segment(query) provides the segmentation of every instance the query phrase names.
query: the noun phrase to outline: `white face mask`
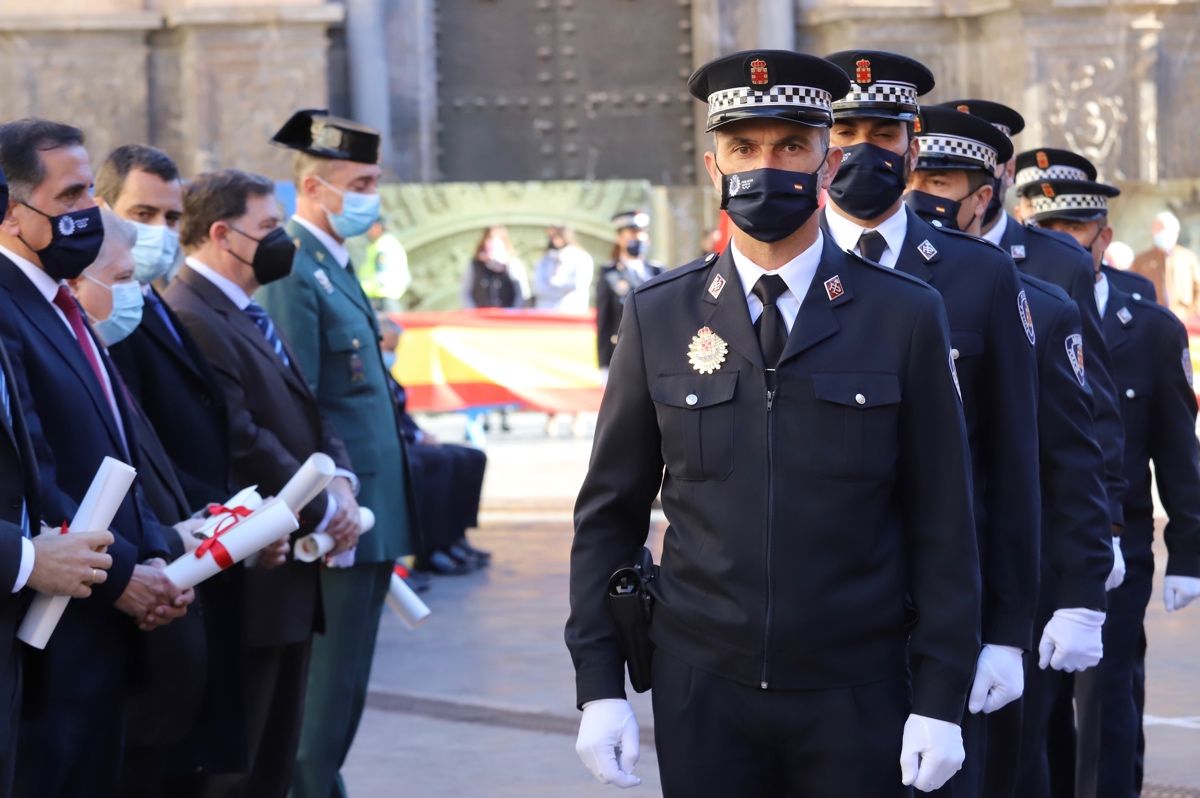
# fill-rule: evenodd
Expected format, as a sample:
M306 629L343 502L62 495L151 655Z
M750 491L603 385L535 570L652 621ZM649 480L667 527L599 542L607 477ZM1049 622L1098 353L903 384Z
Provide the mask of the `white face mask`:
M137 241L132 251L135 264L135 278L141 285L146 285L167 274L175 265L179 251L179 237L177 232L163 225L149 225L134 221L132 223L137 230Z
M106 346L112 346L128 337L139 326L142 316L144 299L140 284L135 281L116 283L110 286L103 283L89 275L85 274L84 278L110 291L112 295L112 310L107 318L95 321L93 327Z
M1168 253L1175 248L1178 240L1178 232L1173 230L1163 229L1152 234L1152 238L1154 246L1161 251Z

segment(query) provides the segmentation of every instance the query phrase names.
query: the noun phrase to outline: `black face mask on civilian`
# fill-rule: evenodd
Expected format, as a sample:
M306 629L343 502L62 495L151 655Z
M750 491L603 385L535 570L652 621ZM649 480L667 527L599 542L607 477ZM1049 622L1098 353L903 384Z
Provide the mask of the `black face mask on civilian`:
M641 239L634 239L625 244L625 250L627 255L632 258L642 258L646 252L647 246L647 242Z
M252 267L256 281L260 286L265 285L286 277L291 273L296 247L283 227L276 228L261 238L256 238L230 225L230 229L251 240L258 242L252 261L247 261L231 249L231 254L240 261Z
M52 236L50 243L42 249L36 251L46 274L56 281L75 279L97 258L104 239L104 231L99 206L52 216L22 201L21 204L46 218L51 226Z
M722 193L721 208L726 211L735 225L749 236L765 243L777 242L787 237L804 225L818 208L819 172L800 172L771 168L763 168L728 174L722 173L718 164L716 169L722 174Z
M830 186L829 195L838 208L858 219L873 220L886 212L902 195L906 187L908 174L905 155L899 155L870 143L864 142L843 148L844 159Z

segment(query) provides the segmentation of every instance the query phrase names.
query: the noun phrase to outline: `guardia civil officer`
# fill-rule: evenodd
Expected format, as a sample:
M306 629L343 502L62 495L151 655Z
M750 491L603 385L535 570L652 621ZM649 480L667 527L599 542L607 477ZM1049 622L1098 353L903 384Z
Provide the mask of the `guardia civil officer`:
M701 67L688 83L691 94L706 103L715 146L704 161L735 228L729 249L662 275L629 295L598 424L591 464L577 502L566 640L574 661L582 718L576 751L599 780L627 787L637 783L638 725L624 696L623 659L604 597L610 573L632 560L646 539L650 504L660 489L668 524L652 619L655 738L665 796L896 796L939 787L962 763L961 719L977 653L980 591L966 440L944 309L936 290L895 270L883 269L839 248L819 227L817 200L841 162L841 150L828 144L832 100L849 89L845 73L825 60L793 52L764 50L731 54Z
M608 368L613 355L622 316L622 308L629 293L663 271L663 267L648 261L650 215L638 210L617 212L612 218L615 237L611 260L601 268L596 285L597 338L599 365L603 368Z
M964 217L978 218L990 199L992 170L1011 156L1011 142L988 124L963 114L941 112L939 133L914 137L919 95L932 89L933 77L922 64L898 54L854 49L827 57L853 77L850 93L834 102L832 140L848 153L832 185L824 218L836 244L930 283L941 295L946 307L972 457L976 524L983 568L982 649L968 707L972 713L990 712L1019 697L1022 689L1022 652L1032 648L1037 586L1040 514L1038 493L1035 370L1032 332L1025 300L1018 289L1016 268L1004 253L947 225L935 230L901 200L919 154L924 166L923 179L930 183L953 182L953 196ZM968 763L951 785L979 783L984 739L981 718L969 718L964 726Z
M1046 740L1050 714L1064 672L1092 667L1101 659L1106 580L1112 565L1109 523L1104 491L1102 454L1094 440L1090 392L1071 343L1081 339L1078 308L1059 288L1022 274L1020 304L1027 332L1036 349L1038 386L1037 424L1042 516L1041 568L1038 586L1039 606L1034 628L1040 639L1037 656L1024 659L1024 695L987 718L986 758L973 769L974 795L1013 796L1020 764L1045 772ZM956 226L973 235L979 234L988 203L970 188L990 182L994 165L986 158L972 160L968 153L1006 152L1007 137L980 118L936 105L922 111L921 150L905 201L933 224ZM967 771L950 783L956 793L965 791ZM1021 795L1049 795L1022 790ZM963 154L947 156L949 148ZM972 203L959 201L965 195Z
M1021 272L1040 278L1065 290L1079 308L1083 324L1082 342L1088 382L1093 394L1095 434L1104 454L1106 496L1114 535L1118 535L1123 524L1123 498L1127 485L1123 473L1124 435L1116 392L1111 375L1111 365L1093 295L1095 278L1090 255L1068 236L1022 224L1006 212L999 212L991 223L984 221L982 237L1008 251ZM998 103L967 99L951 101L944 105L984 118L1010 137L1022 132L1025 120L1014 110Z
M1114 235L1107 218L1108 201L1120 193L1115 187L1093 181L1051 180L1029 183L1022 191L1030 203L1033 222L1071 235L1091 252L1098 275L1095 294L1113 359L1114 375L1121 395L1126 434L1125 473L1131 487L1125 498L1126 527L1121 542L1127 570L1124 582L1109 593L1109 614L1103 630L1104 658L1097 669L1077 677L1075 694L1078 728L1077 794L1103 798L1135 795L1135 760L1141 717L1134 696L1134 674L1140 659L1145 612L1151 596L1154 567L1150 461L1154 462L1156 481L1168 521L1164 534L1168 555L1163 599L1168 612L1185 607L1200 595L1200 451L1195 434L1197 409L1186 329L1170 311L1148 300L1138 300L1107 280L1100 270L1101 256Z

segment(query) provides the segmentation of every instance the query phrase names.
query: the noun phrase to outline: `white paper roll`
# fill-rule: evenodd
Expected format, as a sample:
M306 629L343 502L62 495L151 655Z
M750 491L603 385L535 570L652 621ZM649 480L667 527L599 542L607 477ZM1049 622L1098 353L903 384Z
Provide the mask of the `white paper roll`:
M335 475L336 466L328 455L319 452L310 456L296 473L279 492L278 497L297 514L323 491Z
M224 507L231 509L243 507L251 511L257 510L263 504L263 498L257 491L258 486L254 485L240 491L224 503ZM222 523L227 523L228 513L219 513L209 517L203 526L196 530L196 534L208 539Z
M404 581L401 577L393 572L386 601L391 608L399 617L406 627L412 630L424 622L431 613L430 609Z
M331 536L323 532L309 534L298 540L293 548L293 556L298 560L305 563L314 562L328 554L334 548L335 542ZM375 527L375 515L369 508L360 506L360 524L362 528L361 534L365 534Z
M113 458L105 457L82 500L68 528L73 531L86 532L108 530L137 473L132 467ZM52 596L39 593L33 600L18 631L18 638L34 648L44 649L70 600L67 596Z
M206 543L195 551L183 555L166 567L165 574L179 589L188 589L219 573L223 568L214 555L213 549L218 545L224 548L232 565L240 562L274 542L298 529L298 521L288 505L277 499L268 499L259 509L230 528L213 541L215 545L205 550Z

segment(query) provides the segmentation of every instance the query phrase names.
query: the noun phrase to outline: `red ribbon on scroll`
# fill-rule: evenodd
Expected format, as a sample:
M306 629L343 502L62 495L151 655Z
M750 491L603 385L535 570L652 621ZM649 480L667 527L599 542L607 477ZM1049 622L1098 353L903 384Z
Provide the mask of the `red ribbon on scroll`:
M228 551L219 540L220 536L227 532L239 523L241 519L249 516L252 511L244 507L227 508L218 504L210 504L207 509L211 516L224 514L225 516L219 523L212 536L200 544L195 551L195 557L201 558L211 551L214 560L222 570L230 568L234 563L232 558Z

